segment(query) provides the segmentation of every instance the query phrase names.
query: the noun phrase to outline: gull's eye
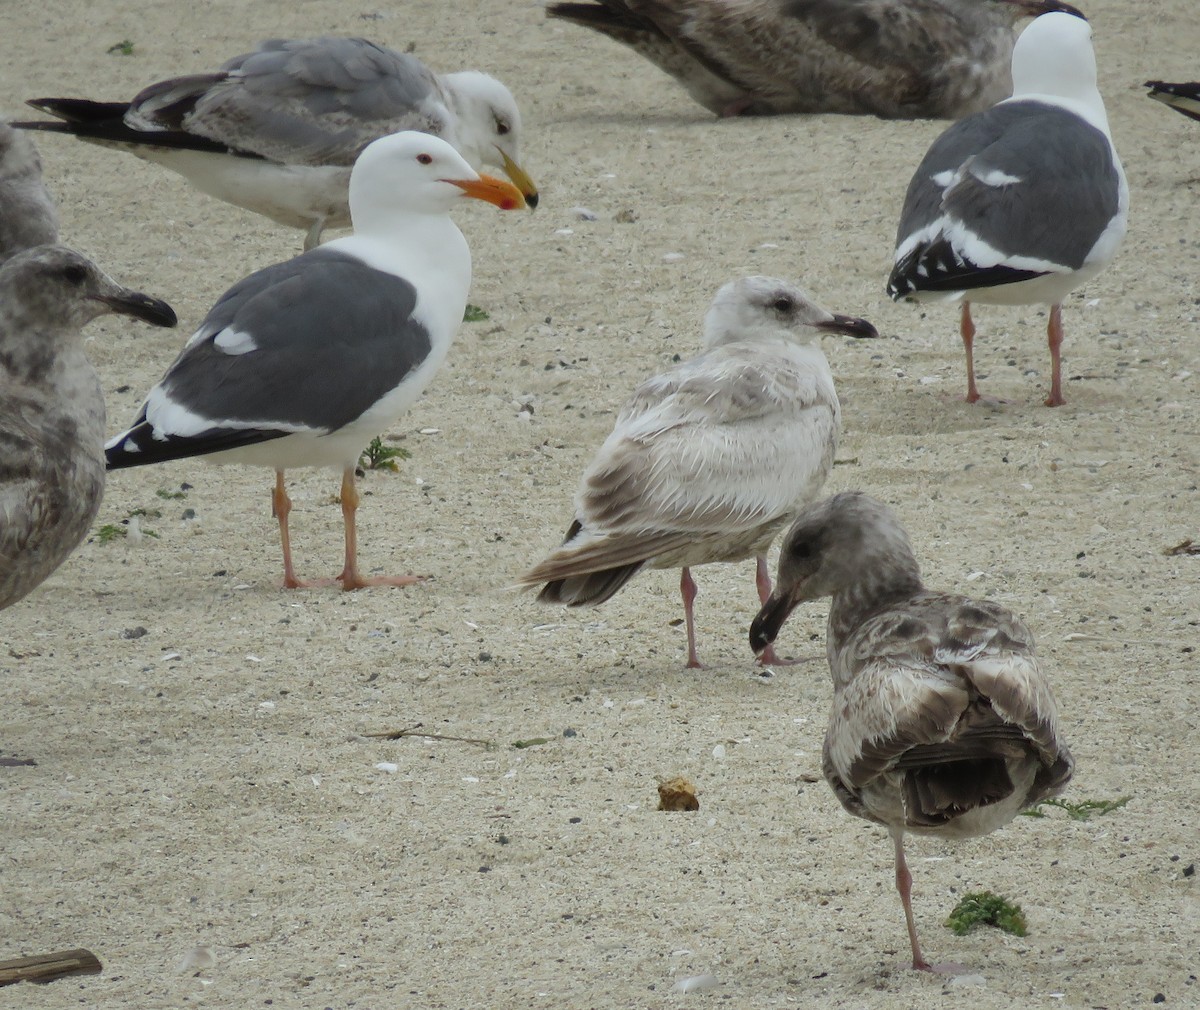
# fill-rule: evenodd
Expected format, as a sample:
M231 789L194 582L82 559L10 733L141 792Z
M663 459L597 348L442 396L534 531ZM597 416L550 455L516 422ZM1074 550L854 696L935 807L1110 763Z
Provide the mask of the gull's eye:
M775 310L781 313L786 313L792 311L794 307L792 299L785 296L780 296L773 301L772 306Z
M416 159L420 164L427 165L432 163L433 157L427 153L420 153Z
M73 264L64 268L63 273L63 277L71 284L77 286L83 283L87 275L86 269L82 266L77 264Z
M495 123L497 133L502 136L508 134L511 130L510 124L503 120L497 117Z

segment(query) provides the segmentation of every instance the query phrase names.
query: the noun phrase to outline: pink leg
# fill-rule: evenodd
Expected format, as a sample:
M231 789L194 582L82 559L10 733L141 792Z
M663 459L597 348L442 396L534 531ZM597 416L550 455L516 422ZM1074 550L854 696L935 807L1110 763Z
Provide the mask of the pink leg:
M1062 394L1061 381L1061 363L1060 350L1063 338L1063 333L1061 319L1061 304L1056 304L1051 307L1047 330L1047 335L1052 365L1051 391L1045 401L1045 405L1051 407L1063 405L1065 401Z
M357 565L356 512L360 500L356 489L354 466L344 469L341 491L341 503L345 529L345 564L342 572L337 578L342 584L343 589L348 591L373 586L407 586L424 581L422 576L375 577L365 578L359 573Z
M696 584L690 573L689 568L685 567L681 571L680 588L685 610L685 622L688 646L688 661L685 668L694 669L702 669L703 667L698 658L695 635L693 605L698 592Z
M284 564L284 572L283 587L291 589L298 588L306 588L308 584L298 580L295 574L291 555L288 517L292 507L290 499L286 492L283 470L277 470L275 487L272 496L272 511L279 524Z
M981 398L976 386L973 358L973 342L976 331L971 315L969 302L963 301L961 305L960 332L965 349L967 378L968 384L965 400L969 403L976 403Z
M932 968L924 958L920 947L911 906L912 877L907 865L904 849L902 829L893 829L892 834L895 852L895 883L901 898L911 945L913 959L912 966L914 970L932 971Z

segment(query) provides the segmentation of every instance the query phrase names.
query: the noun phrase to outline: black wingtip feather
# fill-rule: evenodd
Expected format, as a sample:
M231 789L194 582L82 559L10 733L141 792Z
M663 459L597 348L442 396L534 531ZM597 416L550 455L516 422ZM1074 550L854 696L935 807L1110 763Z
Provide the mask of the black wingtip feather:
M143 420L135 425L105 450L106 467L109 471L202 456L264 442L283 437L289 433L259 429L214 429L186 438L155 438L151 424Z

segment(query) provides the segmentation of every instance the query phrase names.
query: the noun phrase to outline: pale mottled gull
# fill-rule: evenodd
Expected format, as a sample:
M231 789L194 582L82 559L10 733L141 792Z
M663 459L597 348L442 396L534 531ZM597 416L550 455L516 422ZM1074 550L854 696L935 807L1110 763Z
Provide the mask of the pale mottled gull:
M549 4L546 14L593 29L626 45L678 80L699 104L721 116L809 113L867 114L888 118L955 118L986 108L1010 94L1009 62L1013 46L1013 25L1018 19L1051 11L1078 11L1056 0L705 0L597 0Z
M82 326L107 312L129 315L160 326L175 326L175 315L166 303L120 286L83 255L60 245L39 245L17 254L0 267L0 609L10 606L33 590L60 566L86 534L99 508L105 481L103 448L105 405L98 377L83 352Z
M774 643L789 613L802 602L831 596L826 645L834 691L823 755L824 775L847 812L887 827L894 841L896 880L908 928L914 969L930 970L919 945L911 904L911 878L905 859L903 836L908 831L957 839L985 835L1011 821L1020 810L1062 790L1073 773L1073 760L1058 730L1055 702L1025 623L997 603L926 590L904 529L891 509L858 491L832 497L803 510L783 539L777 587L750 627L750 645L757 653Z
M109 470L201 455L214 463L234 462L271 467L277 472L272 505L281 530L285 587L299 587L291 557L284 469L302 466L336 467L342 472L341 501L345 530L345 564L338 578L346 590L371 585L409 585L415 576L367 578L357 568L355 465L366 443L394 423L420 395L443 362L463 316L471 277L471 253L448 213L462 197L478 198L508 210L524 206L520 192L506 181L478 175L448 143L426 134L409 131L372 142L356 162L348 192L355 233L249 275L222 295L148 397L133 425L106 445Z
M966 353L968 402L980 399L974 376L972 303L1050 306L1047 334L1051 360L1051 384L1046 406L1062 405L1060 346L1062 342L1061 304L1070 292L1095 278L1113 259L1127 228L1129 195L1124 172L1112 142L1103 101L1098 90L1090 26L1079 18L1055 12L1034 20L1019 37L1013 56L1014 97L950 127L933 144L910 182L898 226L894 265L886 290L896 300L961 302L960 331Z
M680 568L688 647L687 667L699 667L693 617L696 586L689 569L698 565L756 558L760 600L771 591L765 555L780 528L819 490L831 468L840 430L840 408L827 360L813 341L823 331L868 338L877 335L868 322L819 309L800 288L776 278L746 277L720 288L704 321L704 353L644 382L620 411L613 430L584 473L575 500L575 516L562 545L519 579L521 587L543 585L538 601L576 606L605 602L642 568Z
M1174 83L1159 81L1147 81L1144 86L1150 89L1147 96L1172 108L1191 119L1200 121L1200 82Z
M497 80L476 70L437 75L415 57L359 38L324 37L309 39L264 41L256 51L232 58L219 71L174 78L148 86L128 103L59 98L36 99L27 103L60 121L20 123L22 127L72 134L84 140L127 151L178 172L203 192L307 232L305 249L316 246L324 227L346 227L350 222L347 189L351 167L366 145L379 137L410 129L439 136L455 147L474 169L490 164L506 172L533 208L538 190L520 165L521 116L511 92Z
M58 234L56 208L43 182L40 159L32 141L0 119L0 265L25 248L57 242Z

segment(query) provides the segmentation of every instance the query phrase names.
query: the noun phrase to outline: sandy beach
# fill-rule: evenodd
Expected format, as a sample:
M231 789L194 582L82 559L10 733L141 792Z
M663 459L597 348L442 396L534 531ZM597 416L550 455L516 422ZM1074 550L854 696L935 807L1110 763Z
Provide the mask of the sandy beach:
M104 962L102 975L0 989L0 1007L641 1008L690 1004L864 1008L1200 1006L1200 667L1200 557L1164 551L1199 534L1200 125L1144 98L1143 80L1197 77L1195 0L1088 0L1105 102L1133 195L1130 232L1114 265L1064 305L1066 406L1048 410L1044 308L978 307L976 359L982 393L1006 402L968 405L955 309L892 304L884 292L899 207L912 170L945 123L820 116L718 121L632 51L544 17L542 5L488 0L365 8L322 0L254 4L59 0L47 5L6 4L0 17L0 114L21 116L25 98L66 95L121 99L162 78L211 68L267 37L356 34L414 53L438 70L483 68L510 85L526 119L523 161L542 189L537 212L502 214L480 203L455 214L475 257L471 299L489 318L463 325L443 372L389 436L412 457L364 477L359 550L365 571L429 575L413 589L283 591L269 471L188 461L113 473L94 534L40 590L0 615L0 756L37 763L0 769L0 959L86 946ZM828 309L871 319L882 339L821 338L843 402L843 439L826 493L858 487L893 505L907 525L930 586L988 596L1022 615L1037 637L1077 767L1066 801L1129 800L1113 812L1077 821L1055 807L976 842L910 841L917 921L929 957L971 967L960 981L911 971L888 834L846 814L820 776L820 750L830 699L822 603L798 609L779 640L782 652L816 660L769 674L755 666L745 635L758 605L751 562L697 569L700 671L688 671L677 572L646 572L597 610L548 609L505 587L562 538L579 474L639 381L698 350L701 316L721 283L750 272L798 279ZM245 273L298 253L303 236L200 194L163 169L65 138L37 136L48 183L60 205L63 237L123 283L171 301L182 321L175 332L107 318L88 329L114 432L127 422L213 300ZM341 565L341 515L332 471L290 471L293 543L300 575L332 576ZM963 893L985 889L1019 903L1030 924L1024 939L984 927L960 938L941 925ZM681 773L699 787L698 813L658 812L657 782ZM710 974L716 987L683 995L674 984ZM100 537L133 517L141 536ZM185 960L199 945L213 956L205 968Z

